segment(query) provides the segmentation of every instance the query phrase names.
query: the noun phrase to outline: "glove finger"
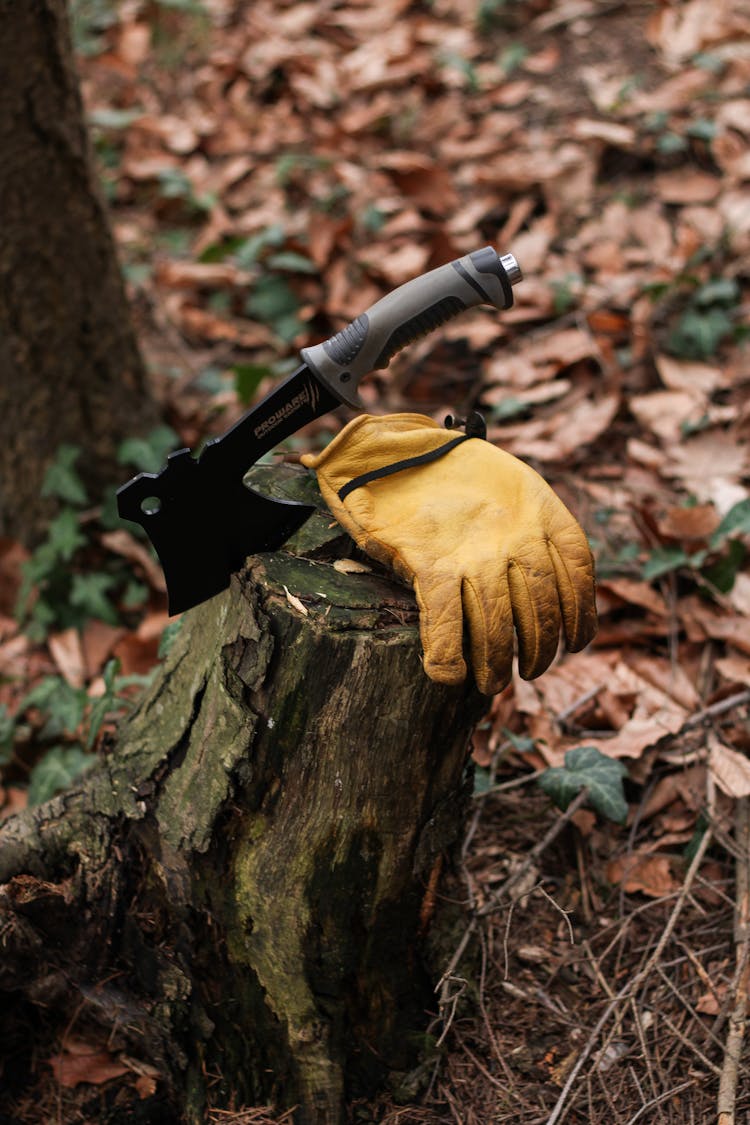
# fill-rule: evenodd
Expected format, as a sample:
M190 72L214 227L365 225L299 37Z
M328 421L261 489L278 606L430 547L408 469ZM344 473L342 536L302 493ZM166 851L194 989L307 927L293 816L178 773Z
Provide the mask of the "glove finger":
M463 614L459 581L451 576L444 577L415 578L414 587L420 613L420 632L423 650L425 672L434 681L445 684L459 684L466 678L467 667L462 652L463 628Z
M573 522L552 537L548 545L556 577L563 622L566 645L569 651L574 652L581 650L592 640L597 630L597 612L593 558L585 534L577 523Z
M493 575L493 588L491 594L487 594L486 585L470 579L464 581L462 594L465 617L469 626L471 657L475 680L479 691L485 694L494 694L503 690L511 680L514 649L513 615L507 573L503 572L498 586Z
M560 635L561 619L556 577L552 561L544 543L538 543L529 551L510 560L508 571L508 581L518 642L518 662L520 675L525 679L533 679L545 671L556 655Z

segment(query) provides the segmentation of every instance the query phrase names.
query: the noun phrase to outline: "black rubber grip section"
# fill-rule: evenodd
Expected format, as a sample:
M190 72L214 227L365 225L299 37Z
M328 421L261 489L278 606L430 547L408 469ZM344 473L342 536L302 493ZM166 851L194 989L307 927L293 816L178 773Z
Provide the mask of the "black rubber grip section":
M513 289L498 255L492 246L488 246L470 254L470 258L477 272L493 274L499 279L503 292L506 308L512 307L514 303Z
M342 367L346 367L355 359L366 340L369 326L369 320L366 314L362 314L332 337L324 342L323 346L327 354L333 362Z
M439 459L460 444L470 439L469 435L462 434L441 446L424 454L402 460L361 475L352 479L338 491L338 497L342 501L355 490L377 480L400 472L404 470L426 464Z
M391 335L373 364L374 369L385 368L394 354L409 344L421 338L465 310L466 306L460 298L455 296L447 296L436 303L421 311L415 316L399 325Z

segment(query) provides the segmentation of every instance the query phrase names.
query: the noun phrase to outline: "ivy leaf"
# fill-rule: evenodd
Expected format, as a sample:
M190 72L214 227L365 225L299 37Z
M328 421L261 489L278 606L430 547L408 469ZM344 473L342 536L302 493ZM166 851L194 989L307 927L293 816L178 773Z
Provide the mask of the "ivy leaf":
M77 549L85 544L86 540L80 529L78 514L71 508L64 508L50 523L46 542L42 544L32 559L39 555L42 565L47 559L51 565L53 560L69 561Z
M680 547L660 547L652 551L642 568L642 576L645 581L651 580L689 563L690 559L687 553Z
M69 597L70 604L80 610L84 618L94 618L115 626L118 622L118 615L110 600L108 595L116 581L113 575L101 572L94 572L85 574L74 574L72 581Z
M120 463L130 465L143 472L157 472L163 465L169 452L176 448L179 443L178 436L171 427L163 425L157 427L144 437L138 438L130 438L122 442L118 450L118 459Z
M28 792L28 805L39 805L61 790L66 788L95 762L96 756L85 752L80 746L54 746L31 771Z
M0 704L0 766L6 764L10 759L12 755L15 730L15 722L8 710L6 704Z
M624 823L628 810L623 788L623 779L628 772L622 762L608 757L591 745L572 749L565 754L565 766L549 768L537 782L543 790L561 809L565 810L572 800L584 787L588 789L590 805L604 817L617 823Z
M742 535L750 533L750 499L745 499L738 502L727 512L713 534L710 543L711 547L715 549L721 545L725 539L732 535Z
M272 369L268 364L242 363L234 365L232 369L235 376L235 388L242 404L248 406L263 379L274 374Z
M88 501L86 490L74 466L81 452L80 447L69 444L63 444L59 447L54 461L48 468L45 475L41 490L42 496L53 496L73 505L84 506Z
M24 698L20 709L37 708L45 717L42 737L56 737L64 733L74 733L81 724L88 698L84 689L75 689L60 676L48 676L41 680Z

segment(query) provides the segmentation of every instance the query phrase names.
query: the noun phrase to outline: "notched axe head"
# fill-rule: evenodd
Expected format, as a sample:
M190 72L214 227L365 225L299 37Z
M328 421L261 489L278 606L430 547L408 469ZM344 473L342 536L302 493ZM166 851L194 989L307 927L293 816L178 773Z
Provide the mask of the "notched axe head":
M259 552L277 550L316 510L305 504L266 498L243 485L241 477L217 476L210 463L195 459L187 448L169 455L166 467L159 474L141 473L118 491L118 509L121 517L141 525L151 540L164 570L170 615L180 613L226 589L231 574L242 568L248 556Z

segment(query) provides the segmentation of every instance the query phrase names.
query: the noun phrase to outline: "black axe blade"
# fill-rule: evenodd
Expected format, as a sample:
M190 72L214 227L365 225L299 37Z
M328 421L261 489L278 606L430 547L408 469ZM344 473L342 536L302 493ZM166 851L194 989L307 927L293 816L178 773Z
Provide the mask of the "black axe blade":
M142 525L151 540L165 573L170 615L182 612L222 591L251 554L278 549L305 521L314 509L307 505L263 497L244 486L242 477L261 456L308 423L344 403L363 409L356 389L363 376L374 369L384 369L397 351L470 307L487 304L503 310L514 304L512 288L523 276L513 254L498 255L492 247L485 247L410 281L376 303L329 340L302 351L303 365L223 435L209 442L197 458L186 448L171 454L160 473L140 473L117 491L119 516Z
M308 505L264 497L244 485L243 478L249 465L302 426L340 405L340 401L318 383L304 364L261 403L221 437L207 443L198 459L186 448L171 454L160 473L141 473L117 491L119 516L142 525L159 556L166 580L169 614L175 615L226 589L231 575L240 569L249 555L278 549L316 510Z

